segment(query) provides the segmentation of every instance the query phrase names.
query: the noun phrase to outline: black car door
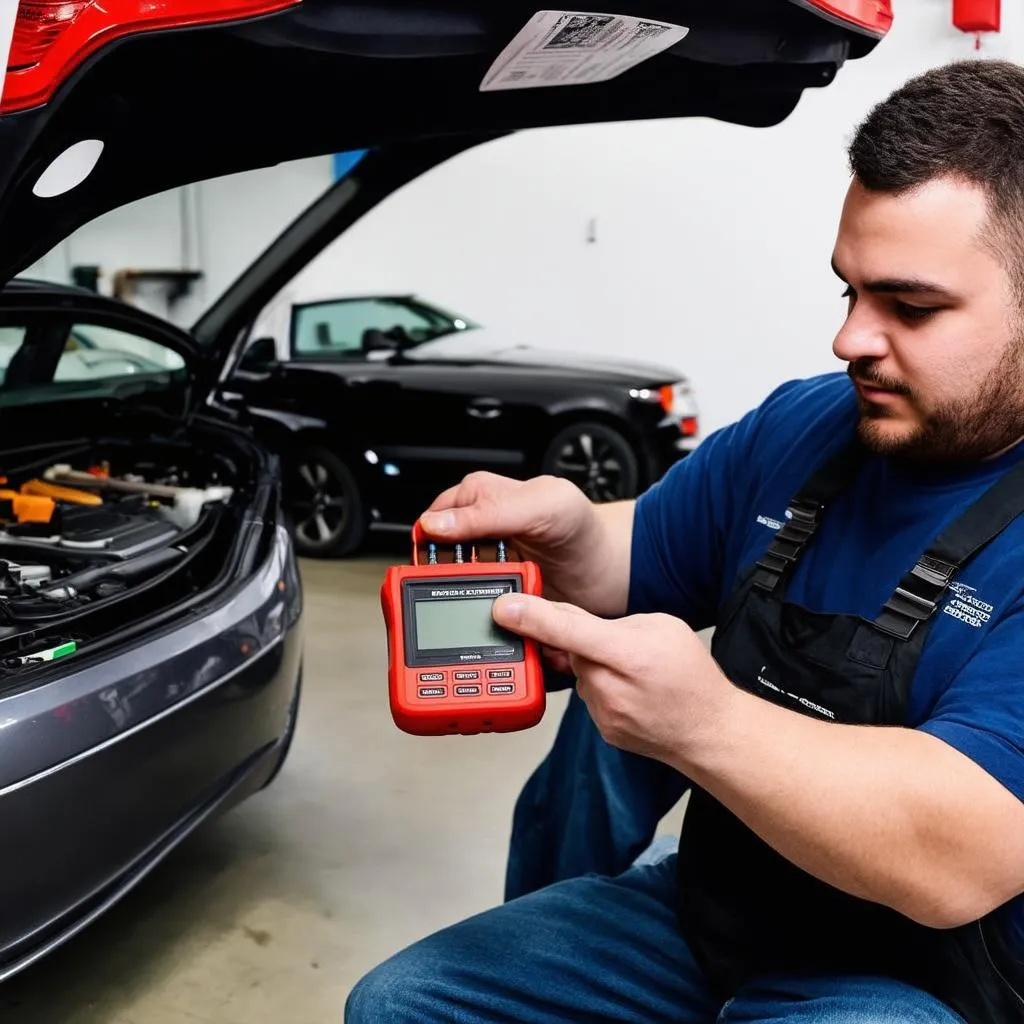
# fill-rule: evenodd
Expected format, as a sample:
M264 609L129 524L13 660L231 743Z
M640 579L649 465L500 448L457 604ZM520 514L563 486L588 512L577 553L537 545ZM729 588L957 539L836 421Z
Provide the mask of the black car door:
M398 358L390 366L398 383L397 400L401 405L400 429L393 431L381 451L407 481L403 493L416 509L474 470L484 469L513 476L521 475L524 467L524 455L516 423L521 420L518 403L510 399L496 383L493 375L481 375L472 365L443 361L432 362Z

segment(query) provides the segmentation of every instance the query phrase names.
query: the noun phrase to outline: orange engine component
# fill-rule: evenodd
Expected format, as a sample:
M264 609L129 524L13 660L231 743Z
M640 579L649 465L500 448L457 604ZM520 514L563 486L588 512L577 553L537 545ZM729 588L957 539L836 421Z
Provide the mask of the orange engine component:
M97 494L83 490L50 483L44 480L32 479L21 486L21 494L48 497L56 501L91 506L98 506L103 504L103 498Z
M54 500L48 497L25 494L3 487L0 491L0 521L16 521L20 523L49 523L53 517L55 506Z

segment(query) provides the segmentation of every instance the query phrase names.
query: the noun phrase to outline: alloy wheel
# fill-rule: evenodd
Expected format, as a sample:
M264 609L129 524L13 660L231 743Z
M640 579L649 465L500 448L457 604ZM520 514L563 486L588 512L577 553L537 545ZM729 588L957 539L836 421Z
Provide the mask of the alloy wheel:
M612 501L627 497L625 485L626 470L621 454L609 440L589 431L581 431L567 439L555 457L553 468L556 475L569 479L584 491L591 500L599 502Z
M302 541L311 546L325 546L344 532L348 521L349 502L344 483L332 474L326 466L316 460L308 460L301 463L296 469L296 486L291 503L295 526L295 532Z

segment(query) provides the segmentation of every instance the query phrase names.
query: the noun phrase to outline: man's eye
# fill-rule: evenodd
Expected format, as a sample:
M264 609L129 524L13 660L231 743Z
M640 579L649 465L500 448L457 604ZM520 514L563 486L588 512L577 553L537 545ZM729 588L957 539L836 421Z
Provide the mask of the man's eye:
M939 311L939 307L921 306L898 301L895 304L895 309L898 315L903 318L911 321L922 320Z

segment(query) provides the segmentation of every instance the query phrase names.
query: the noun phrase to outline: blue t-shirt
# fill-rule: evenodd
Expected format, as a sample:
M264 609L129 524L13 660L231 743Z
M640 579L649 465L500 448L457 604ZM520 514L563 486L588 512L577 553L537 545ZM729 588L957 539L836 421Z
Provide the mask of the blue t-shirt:
M845 373L786 383L740 421L713 434L637 500L633 534L629 612L671 612L698 630L712 625L739 576L766 548L785 520L786 507L814 469L853 438L857 412L854 388ZM906 724L939 737L979 764L1012 792L1024 800L1024 516L1020 516L960 571L927 637L910 690ZM786 598L814 611L875 617L900 580L939 533L1024 455L1024 444L996 459L953 470L903 465L871 455L852 483L831 504L787 583ZM1012 915L1012 945L1024 951L1024 901L1017 900Z

